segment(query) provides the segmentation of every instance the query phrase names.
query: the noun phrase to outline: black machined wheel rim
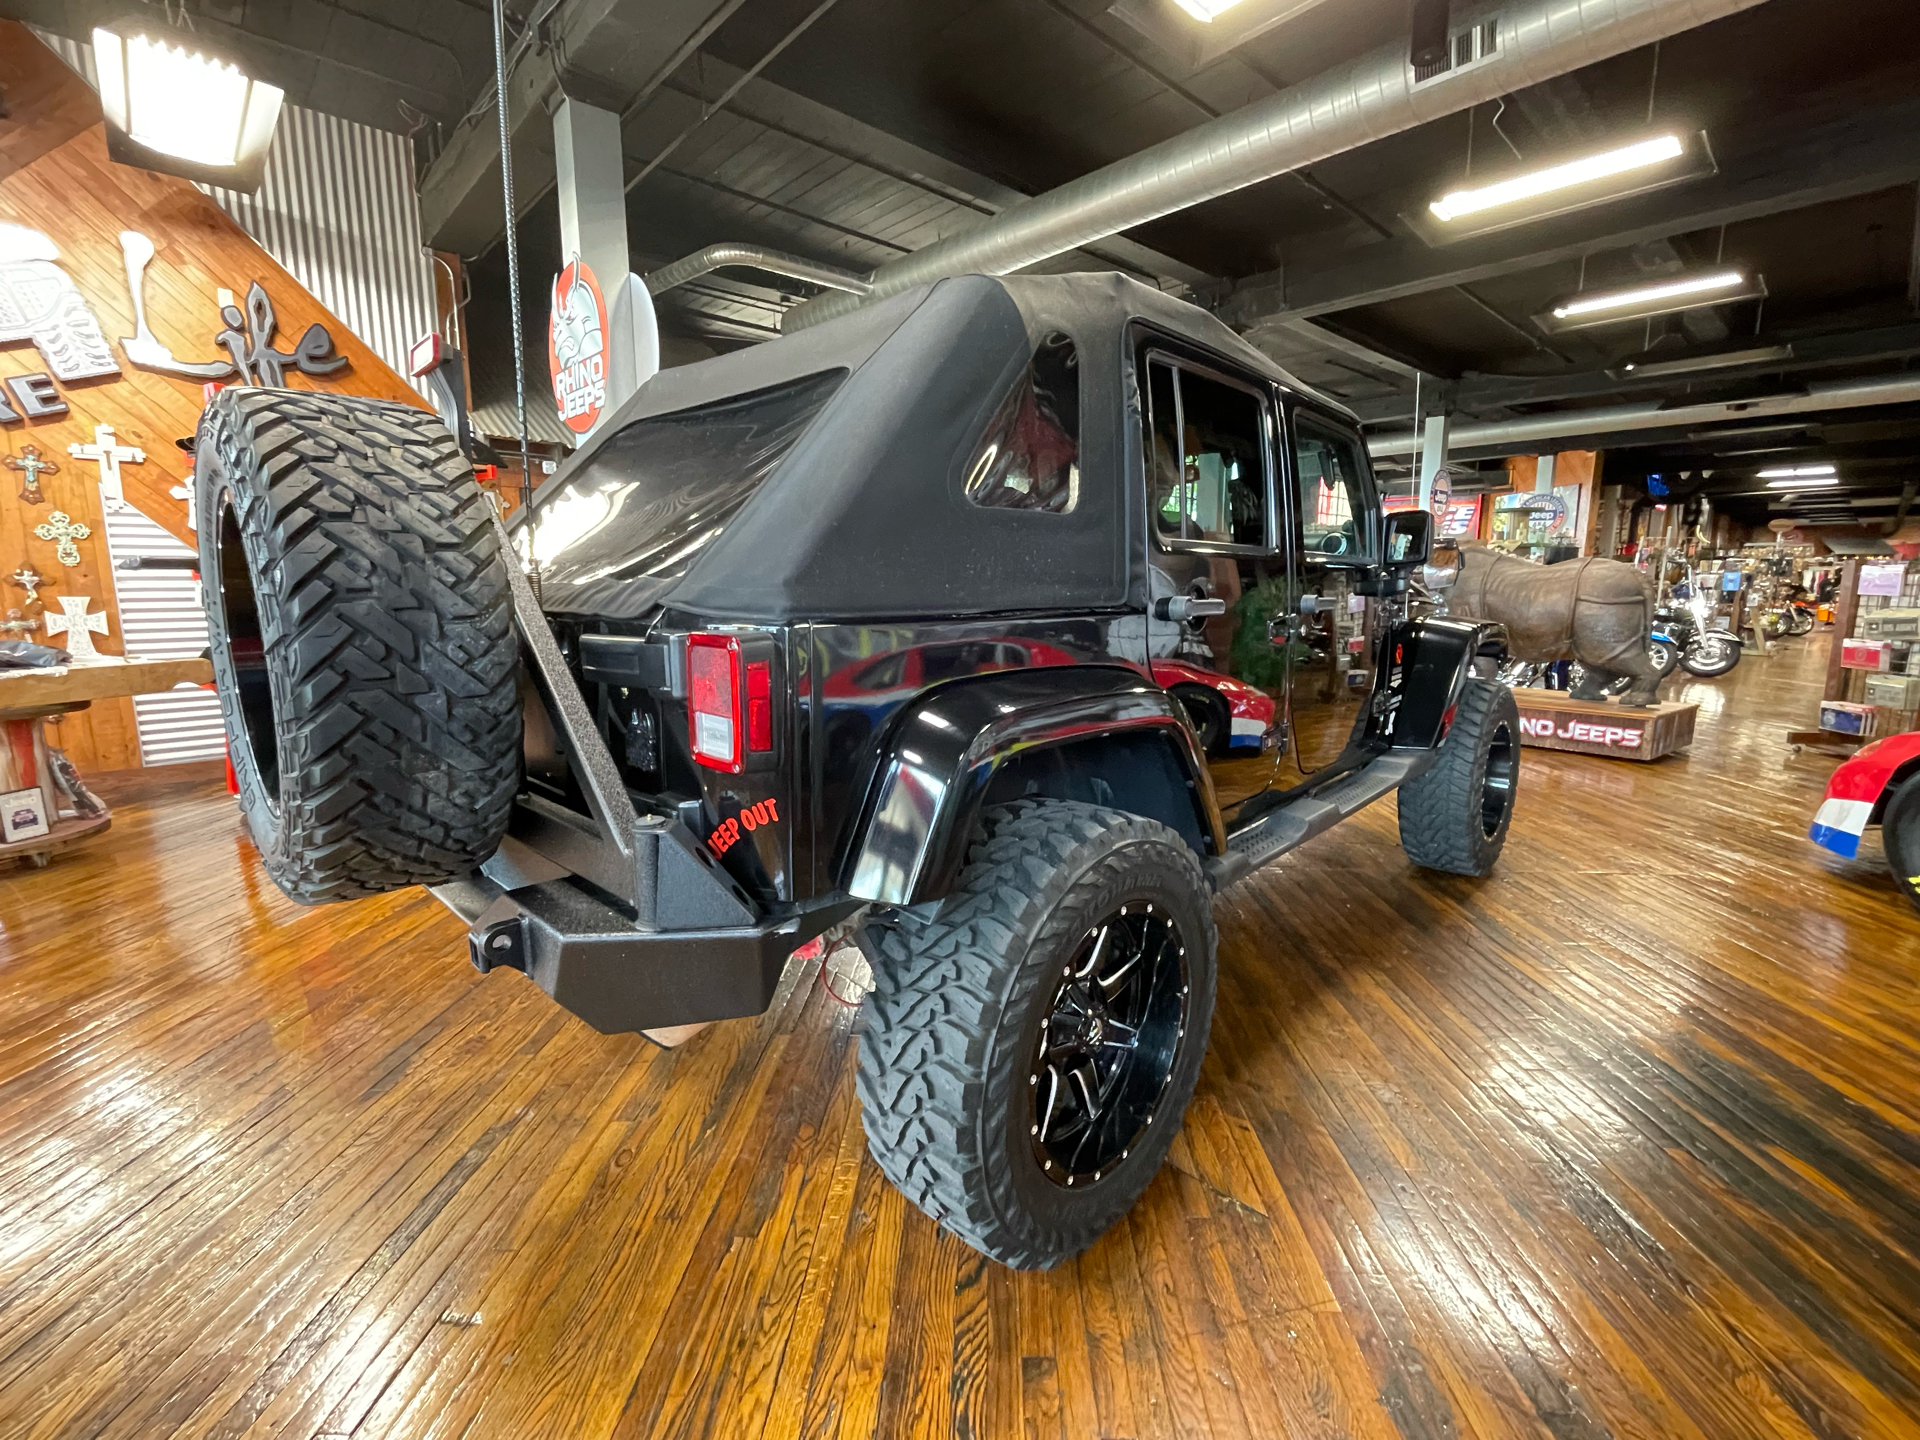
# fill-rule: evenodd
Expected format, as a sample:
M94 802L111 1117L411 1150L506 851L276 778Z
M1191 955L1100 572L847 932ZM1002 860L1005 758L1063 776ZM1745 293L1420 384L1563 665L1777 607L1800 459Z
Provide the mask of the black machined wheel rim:
M244 744L269 806L278 810L280 783L278 731L264 648L264 631L230 493L222 495L217 507L216 530L217 593L222 612L224 643L242 723L241 734L232 738Z
M1184 939L1172 916L1161 906L1138 900L1123 904L1086 932L1056 979L1030 1067L1029 1141L1042 1173L1056 1185L1069 1188L1099 1182L1123 1160L1155 1120L1186 1031L1188 984Z
M1511 806L1518 758L1518 752L1511 728L1503 721L1495 730L1489 745L1482 791L1481 820L1484 838L1492 839L1498 832Z

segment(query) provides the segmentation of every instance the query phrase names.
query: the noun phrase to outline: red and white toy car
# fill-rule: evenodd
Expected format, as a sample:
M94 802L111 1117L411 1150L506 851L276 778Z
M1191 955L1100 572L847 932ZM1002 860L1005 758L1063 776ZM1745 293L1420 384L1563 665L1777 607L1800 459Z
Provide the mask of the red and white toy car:
M1881 825L1883 846L1894 879L1911 901L1920 909L1920 732L1908 732L1873 741L1833 772L1824 802L1814 818L1809 837L1816 843L1848 859L1857 855L1861 835L1869 824Z

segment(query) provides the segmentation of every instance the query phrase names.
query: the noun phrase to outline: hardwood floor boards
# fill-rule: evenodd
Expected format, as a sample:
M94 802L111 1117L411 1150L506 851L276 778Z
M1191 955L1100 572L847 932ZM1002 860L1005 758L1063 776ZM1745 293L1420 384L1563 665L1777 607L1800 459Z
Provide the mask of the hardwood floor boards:
M305 911L266 882L211 767L108 776L114 829L45 870L0 869L0 1436L7 1440L309 1439L646 1440L696 1436L1394 1440L1877 1440L1920 1436L1920 926L1868 852L1843 864L1804 840L1832 761L1787 753L1779 736L1813 709L1826 643L1818 636L1681 694L1704 705L1692 755L1646 767L1528 750L1515 829L1499 871L1484 882L1414 873L1400 854L1387 801L1219 900L1222 978L1212 1054L1171 1163L1128 1220L1073 1264L1020 1276L982 1261L900 1200L866 1157L851 1076L858 1018L797 968L765 1018L716 1026L676 1053L588 1031L514 974L471 971L458 924L423 893Z

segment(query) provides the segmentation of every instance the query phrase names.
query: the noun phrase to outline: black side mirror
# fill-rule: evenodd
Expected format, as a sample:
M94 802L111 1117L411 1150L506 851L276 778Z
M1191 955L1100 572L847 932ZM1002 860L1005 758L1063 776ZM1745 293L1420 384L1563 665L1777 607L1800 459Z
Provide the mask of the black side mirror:
M1434 537L1434 517L1431 511L1421 509L1392 511L1386 515L1383 537L1383 564L1390 569L1410 568L1427 564L1432 556Z

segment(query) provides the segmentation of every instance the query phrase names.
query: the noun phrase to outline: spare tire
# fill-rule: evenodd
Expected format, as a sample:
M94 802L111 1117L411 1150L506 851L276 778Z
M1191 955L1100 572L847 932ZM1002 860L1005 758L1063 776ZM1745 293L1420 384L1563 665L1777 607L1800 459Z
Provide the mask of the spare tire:
M199 552L211 654L242 811L270 876L289 896L306 904L342 900L464 876L498 848L518 782L521 732L518 661L507 575L490 506L463 454L435 415L407 406L357 397L246 387L219 393L202 417L195 449Z

